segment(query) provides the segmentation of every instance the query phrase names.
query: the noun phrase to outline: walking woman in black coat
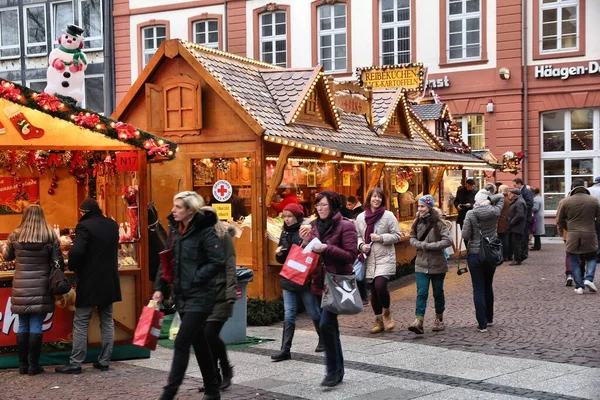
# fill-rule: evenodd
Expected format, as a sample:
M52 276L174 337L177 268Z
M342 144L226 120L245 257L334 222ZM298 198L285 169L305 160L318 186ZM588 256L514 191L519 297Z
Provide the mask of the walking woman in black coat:
M35 375L44 371L39 362L42 345L42 325L46 314L54 311L54 297L50 292L48 283L51 265L54 258L64 270L64 261L59 248L58 238L46 221L42 208L38 205L32 204L25 209L21 223L9 236L6 248L3 249L3 258L7 261L16 260L15 272L12 289L11 312L19 315L19 323L17 335L17 344L19 359L19 374Z
M217 221L216 215L212 212L200 211L205 202L195 191L185 191L174 196L172 213L169 217L170 239L173 261L174 275L173 286L175 297L175 306L181 317L181 325L175 340L173 360L167 383L160 400L173 400L185 375L189 360L191 346L193 346L202 375L205 388L204 400L220 400L219 386L212 356L205 333L205 324L215 305L216 297L216 275L225 268L223 247L214 227ZM162 264L155 283L156 290L152 299L159 302L163 299L162 291L167 284L162 278Z

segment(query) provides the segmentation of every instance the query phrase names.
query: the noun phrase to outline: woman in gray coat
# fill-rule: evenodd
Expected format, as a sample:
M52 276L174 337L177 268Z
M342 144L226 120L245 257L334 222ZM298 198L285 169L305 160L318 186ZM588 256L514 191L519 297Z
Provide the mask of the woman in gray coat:
M440 331L444 329L443 314L445 310L445 298L443 286L445 277L448 270L447 261L443 250L452 245L449 229L441 219L439 213L434 207L435 199L430 195L424 195L418 201L418 215L411 228L410 239L410 244L417 249L417 253L415 265L415 274L417 286L415 321L409 326L409 330L418 334L424 334L423 324L430 284L432 286L436 315L432 331Z
M545 235L544 216L544 201L542 196L540 193L540 189L536 187L532 187L531 190L534 196L534 203L532 211L534 215L534 222L532 227L532 231L534 238L534 245L529 249L535 251L541 250L541 236Z
M17 344L19 359L19 374L35 375L44 371L39 362L42 345L42 325L46 314L54 311L54 297L50 292L48 284L51 266L55 260L64 270L64 262L56 235L45 219L42 208L38 205L32 204L25 209L21 223L9 236L6 248L3 249L3 258L7 261L16 260L15 273L12 287L11 312L19 315L19 323L17 335Z

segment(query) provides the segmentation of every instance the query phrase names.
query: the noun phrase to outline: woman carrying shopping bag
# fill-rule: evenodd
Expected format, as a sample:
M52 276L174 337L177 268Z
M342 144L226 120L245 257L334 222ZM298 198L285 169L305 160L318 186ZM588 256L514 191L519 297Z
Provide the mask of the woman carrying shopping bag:
M310 316L320 340L314 352L324 352L319 325L320 323L320 309L316 299L311 292L311 279L307 280L306 284L302 286L288 279L281 277L281 287L283 292L284 310L284 326L282 336L282 342L280 352L272 356L271 359L276 362L291 359L291 353L290 352L295 329L298 299L301 299L307 312ZM282 215L284 222L283 230L280 237L279 244L276 250L276 258L278 262L284 264L293 244L301 246L302 242L299 231L304 217L304 212L303 207L299 204L292 203L285 206Z
M46 221L42 208L38 205L32 204L25 209L20 225L9 235L6 247L3 250L3 258L7 261L16 260L15 273L12 287L11 312L19 315L19 324L17 334L17 344L19 360L19 374L36 375L44 371L39 362L42 346L42 325L46 314L54 312L55 300L50 291L49 280L51 269L56 261L64 270L64 261L59 248L58 238Z
M356 222L358 237L359 260L366 263L366 280L370 282L371 294L371 303L375 316L375 325L369 332L374 334L393 329L394 323L390 311L390 294L388 288L388 281L396 272L396 260L395 245L400 239L400 232L398 222L392 212L385 210L385 195L381 188L376 187L370 190L367 196L365 211L358 215Z
M445 298L443 286L445 277L448 270L447 261L443 250L452 245L448 227L440 218L439 212L434 207L435 199L430 195L424 195L418 201L418 215L411 227L410 244L416 248L417 252L415 266L415 274L417 286L417 293L415 319L408 329L417 334L424 334L423 325L430 285L432 285L436 316L434 322L433 331L440 331L444 329L443 314L445 310Z
M352 221L343 218L339 211L340 205L340 196L335 192L326 190L317 194L315 201L318 218L309 226L303 225L300 229L300 234L303 240L303 244L307 244L316 237L322 243L312 249L320 255L321 266L317 268L316 272L312 279L312 293L320 299L323 293L326 273L341 275L353 275L353 264L358 254L357 247L358 240L355 226ZM343 380L344 374L343 356L337 314L322 309L320 326L326 357L326 376L320 385L330 387L335 386Z
M175 298L175 306L181 317L181 324L175 340L173 360L167 383L160 400L170 400L174 398L183 380L188 365L191 345L193 346L199 365L206 391L203 398L207 400L220 400L219 386L212 355L204 330L206 321L212 312L216 301L216 275L225 268L223 247L214 227L218 219L214 213L201 210L205 201L194 191L185 191L174 196L172 213L168 216L171 239L170 239L174 270L173 286ZM167 283L162 277L162 265L160 266L155 284L156 291L153 296L153 300L160 302L163 298L162 292Z

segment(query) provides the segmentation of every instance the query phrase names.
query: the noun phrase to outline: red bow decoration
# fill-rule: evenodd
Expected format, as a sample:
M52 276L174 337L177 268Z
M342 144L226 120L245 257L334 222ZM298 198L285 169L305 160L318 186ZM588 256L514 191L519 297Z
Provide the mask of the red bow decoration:
M82 157L83 155L82 151L75 151L74 153L73 151L72 159L70 165L73 168L75 168L79 166L83 166L83 161Z
M49 167L55 166L59 166L60 162L59 154L57 153L50 153L49 157L48 158L47 163Z
M56 96L43 92L36 95L35 100L38 105L44 108L54 112L58 111L62 105L61 101Z
M35 165L36 163L35 151L29 151L28 154L27 165Z
M118 138L121 140L128 140L133 139L139 137L139 133L137 132L135 127L126 123L121 122L117 122L114 126L114 128L117 132L118 134Z
M154 140L155 139L149 139L144 143L144 147L145 149L146 147L148 156L152 156L156 155L161 156L168 156L169 146L168 144L164 144L160 146L158 146Z
M74 121L78 126L83 127L93 128L100 123L100 119L99 115L88 113L81 112L75 116L72 117Z
M18 100L21 94L20 89L16 88L14 84L3 80L0 83L0 97L10 100Z

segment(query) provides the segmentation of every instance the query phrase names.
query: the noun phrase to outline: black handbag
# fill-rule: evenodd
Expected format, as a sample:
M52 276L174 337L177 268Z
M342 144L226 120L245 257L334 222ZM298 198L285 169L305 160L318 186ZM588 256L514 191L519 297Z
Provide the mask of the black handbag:
M322 297L321 308L335 314L344 314L348 315L357 314L363 311L363 306L359 291L356 285L356 280L354 274L350 275L339 275L326 272L324 283L325 287Z
M504 261L503 250L503 245L501 239L496 235L489 237L483 236L481 229L477 216L475 214L476 221L480 236L480 243L479 258L481 262L491 264L489 265L497 266L501 265Z
M67 294L71 290L72 286L70 281L68 277L64 274L63 270L64 266L64 260L58 244L54 242L52 250L52 261L50 274L49 279L49 287L51 294L56 295L62 295Z

